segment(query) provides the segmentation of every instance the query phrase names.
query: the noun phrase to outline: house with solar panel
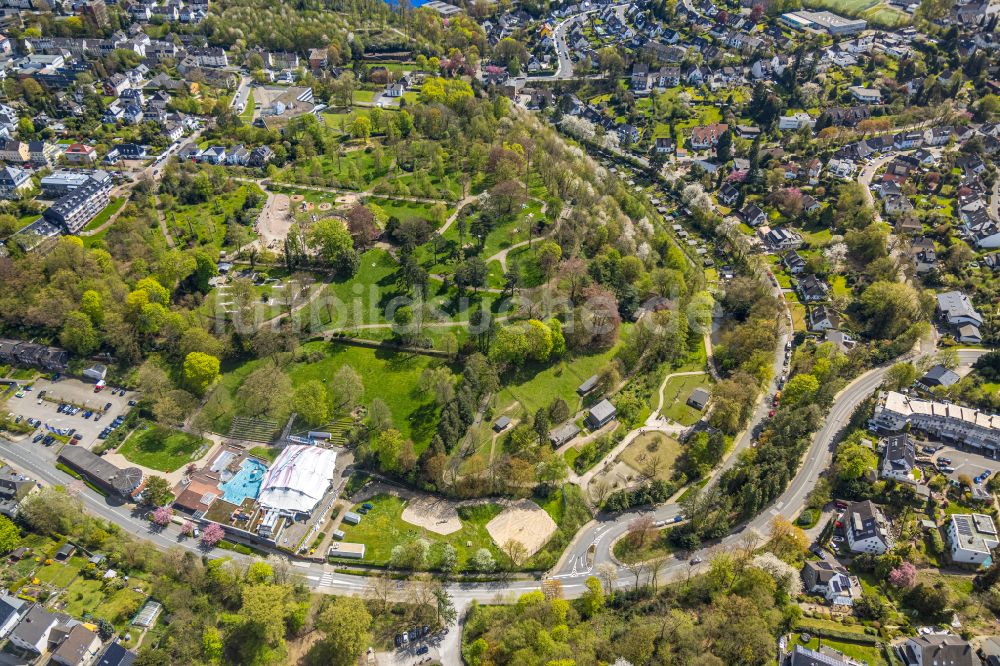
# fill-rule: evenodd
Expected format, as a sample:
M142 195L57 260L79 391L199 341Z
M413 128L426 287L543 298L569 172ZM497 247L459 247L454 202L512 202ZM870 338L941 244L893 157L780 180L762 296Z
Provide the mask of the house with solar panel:
M1000 543L996 527L990 515L978 514L951 514L947 529L948 540L951 545L951 556L953 561L957 563L977 564L983 566L989 566L992 562L992 552Z

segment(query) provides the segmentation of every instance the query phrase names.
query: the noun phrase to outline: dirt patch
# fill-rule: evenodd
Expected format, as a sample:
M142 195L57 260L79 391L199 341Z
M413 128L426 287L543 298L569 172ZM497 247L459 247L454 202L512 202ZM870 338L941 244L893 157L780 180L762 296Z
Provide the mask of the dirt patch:
M257 226L258 233L265 247L274 247L283 242L294 219L290 214L290 198L287 194L271 193L261 213Z
M291 200L295 202L300 202L304 200L305 199L304 195L298 194L293 194L295 195L291 195Z
M530 499L509 503L503 511L486 525L486 529L496 544L501 547L509 540L516 540L525 546L529 557L537 552L549 539L558 527L549 515Z
M319 204L318 209L321 211L325 211L333 209L331 208L333 207L331 203L327 202L323 202Z
M404 521L414 525L442 535L447 535L461 530L462 524L456 509L457 504L451 501L437 498L418 498L408 502L403 511L401 517Z

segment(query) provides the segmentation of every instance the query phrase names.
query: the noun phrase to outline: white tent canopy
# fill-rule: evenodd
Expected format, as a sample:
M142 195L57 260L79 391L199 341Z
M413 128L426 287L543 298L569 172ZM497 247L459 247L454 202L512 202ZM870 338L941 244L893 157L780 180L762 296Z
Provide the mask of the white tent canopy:
M315 446L291 445L284 449L267 472L261 484L258 500L262 505L286 512L310 513L328 489L334 473L336 460L336 452Z

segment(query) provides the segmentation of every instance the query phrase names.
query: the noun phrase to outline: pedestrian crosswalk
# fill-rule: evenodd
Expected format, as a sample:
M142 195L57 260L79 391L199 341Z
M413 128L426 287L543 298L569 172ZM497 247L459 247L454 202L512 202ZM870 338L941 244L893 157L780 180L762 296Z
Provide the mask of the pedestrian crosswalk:
M322 587L329 587L333 585L334 575L334 571L324 571L320 579L319 586Z

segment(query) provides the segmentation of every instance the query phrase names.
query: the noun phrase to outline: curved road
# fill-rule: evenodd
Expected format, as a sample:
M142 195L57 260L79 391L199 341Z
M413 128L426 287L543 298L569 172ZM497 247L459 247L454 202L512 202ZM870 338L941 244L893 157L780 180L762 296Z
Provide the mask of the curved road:
M0 438L0 458L46 485L60 485L78 488L77 495L89 512L103 519L113 522L162 549L177 547L203 553L197 541L181 537L175 524L159 532L127 506L112 503L54 467L54 451L26 440L16 443ZM822 428L814 437L796 477L775 503L746 524L740 532L750 529L763 533L774 516L795 517L821 474L829 465L838 435L858 405L880 386L888 366L869 371L853 381L838 394ZM615 561L611 553L612 543L627 531L629 523L637 516L650 514L657 520L670 521L681 512L679 504L668 504L651 511L630 512L611 519L592 521L582 529L551 577L560 580L565 597L578 597L585 591L585 579L596 572L596 564ZM521 593L540 588L537 580L520 579L490 583L450 583L447 587L458 608L464 608L473 600L488 602L511 600ZM292 566L313 589L340 594L363 594L370 586L369 578L338 573L332 565L295 561ZM458 663L460 631L450 631L440 648L446 663ZM686 575L692 567L685 561L673 560L663 565L657 572L661 580ZM712 551L737 545L742 537L735 533L693 554L707 560ZM732 452L713 477L734 464L739 452L749 445L751 435L748 429L739 439ZM634 583L634 573L618 565L616 586L628 586ZM960 363L965 367L988 350L959 350ZM750 423L757 423L770 407L762 399ZM208 552L208 556L246 559L238 554L217 549ZM783 363L783 344L775 359L776 366ZM588 561L588 552L592 545L595 551ZM405 594L405 583L400 583L401 594Z

